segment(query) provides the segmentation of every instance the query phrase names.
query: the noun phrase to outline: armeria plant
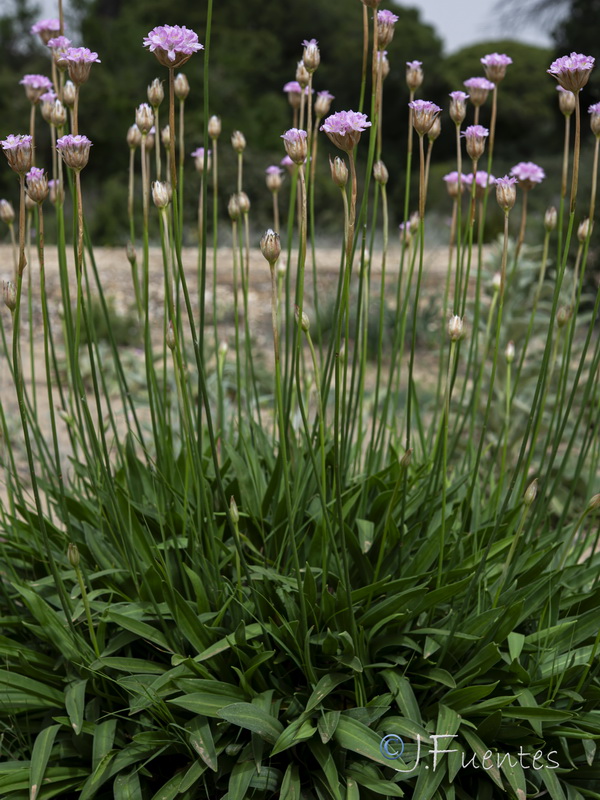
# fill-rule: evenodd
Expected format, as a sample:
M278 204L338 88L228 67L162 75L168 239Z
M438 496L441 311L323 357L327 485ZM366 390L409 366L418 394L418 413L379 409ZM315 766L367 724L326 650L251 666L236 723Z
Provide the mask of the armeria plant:
M450 95L451 136L456 141L456 169L445 176L452 212L446 276L439 279L434 353L422 347L429 168L445 110L420 97L427 70L419 60L390 65L385 52L398 18L374 0L362 0L364 55L357 109L331 111L334 95L317 87L321 55L317 39L306 39L286 91L292 110L289 130L272 132L287 157L265 169L266 188L244 184L246 140L242 131L230 131L233 153L223 149L209 68L213 2L208 0L204 38L178 24L155 27L142 42L167 71L168 124L161 129L162 78L151 83L125 139L128 147L131 291L144 345L133 357L120 346L85 221L85 168L95 149L79 127L79 95L105 63L64 36L63 14L33 26L51 52L52 79L29 75L23 79L31 100L30 132L5 136L1 147L16 178L19 204L0 200L0 219L9 227L15 262L7 258L0 346L7 378L0 406L2 440L0 702L0 795L11 800L63 798L352 800L399 797L432 800L550 797L554 800L600 798L600 657L600 440L597 429L600 407L600 292L588 297L585 278L594 227L600 113L596 104L589 109L595 144L591 198L579 198L581 99L594 59L574 53L551 64L566 125L562 176L521 161L505 177L492 177L495 129L509 57L495 52L481 59L487 77L474 77ZM389 69L405 70L411 99L405 116L409 132L399 247L390 244L389 174L383 159L383 88ZM204 59L204 131L193 130L198 191L197 258L183 250L184 118L190 83L180 69ZM327 325L314 197L329 178L340 191L340 268ZM559 208L546 211L542 247L534 247L526 197L543 180L556 183ZM259 190L273 193L273 226L260 239L264 273L257 276L250 196ZM257 352L254 282L270 280L272 354ZM232 237L219 241L219 165L229 157L237 171L228 206ZM505 215L499 245L483 248L486 215ZM46 279L46 264L57 262L62 313L57 317ZM48 197L56 220L57 248L43 240ZM42 311L43 359L36 365L34 307ZM233 329L227 326L220 299L233 280ZM161 279L152 271L153 239L160 240ZM64 212L69 196L73 211L72 242ZM411 172L418 174L419 195L411 194ZM28 231L37 234L35 253L28 248ZM278 190L290 185L287 210ZM321 151L333 144L329 170ZM374 359L368 336L375 317Z

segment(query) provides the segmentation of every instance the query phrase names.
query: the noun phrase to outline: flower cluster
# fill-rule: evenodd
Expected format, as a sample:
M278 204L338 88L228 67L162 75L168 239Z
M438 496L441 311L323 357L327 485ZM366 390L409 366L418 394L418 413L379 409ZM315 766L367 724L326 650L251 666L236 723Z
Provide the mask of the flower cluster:
M334 145L346 152L352 152L360 140L361 133L372 124L364 113L351 111L340 111L326 118L320 130L325 132Z
M466 146L467 152L472 159L475 160L479 159L483 153L485 148L485 140L489 135L489 130L480 125L473 125L467 127L461 134L466 140Z
M486 101L489 92L495 88L495 84L483 77L475 77L467 79L463 83L464 86L469 89L471 102L477 107L481 106Z
M275 164L270 166L265 169L266 177L266 184L268 189L272 192L276 192L280 189L282 182L283 169Z
M86 47L68 47L67 49L57 54L57 65L68 68L69 77L75 86L79 86L88 80L92 63L101 63L97 53L92 51Z
M574 93L578 92L586 85L588 81L595 62L593 57L584 55L579 53L572 52L570 55L561 57L552 62L547 72L557 79L560 85L565 89Z
M331 106L331 103L334 97L328 90L318 91L314 105L314 109L316 116L321 118L328 114Z
M33 35L38 35L45 45L56 33L60 32L60 19L50 18L52 19L43 19L36 23L31 27L30 32Z
M546 176L544 170L533 162L520 162L511 168L510 173L519 183L523 189L527 190L531 189L534 185L542 182Z
M445 181L448 193L453 198L458 197L459 193L459 185L461 194L469 183L469 176L472 182L472 175L468 176L463 173L460 174L460 181L459 178L459 173L455 170L443 176L443 180Z
M199 43L197 34L184 26L176 26L165 25L154 27L143 40L143 45L149 48L150 52L154 52L159 62L164 66L176 68L186 63L195 52L203 49L203 45Z
M47 45L51 50L56 51L63 51L70 47L72 43L70 39L63 35L57 36L59 37L54 37L48 40Z
M464 176L465 185L471 191L473 184L473 180L475 180L475 195L477 199L481 199L485 194L486 190L496 182L496 178L492 174L482 170L477 170L474 178L473 172Z
M307 131L295 128L291 128L280 137L284 140L285 151L294 164L303 164L307 156Z
M592 104L588 109L588 113L591 115L590 122L591 129L596 137L600 137L600 103Z
M203 174L204 170L204 161L205 151L204 147L198 147L190 154L195 160L195 166L196 170L199 174ZM206 154L206 162L207 170L211 170L211 158L212 152L209 148Z
M27 193L33 202L38 203L42 203L46 198L48 194L48 178L43 169L33 166L26 174Z
M395 25L398 21L398 16L387 10L382 10L377 12L377 46L379 51L385 50L385 48L389 45L393 38Z
M422 61L414 60L406 63L406 80L409 90L413 91L420 87L424 78L422 67Z
M89 158L89 153L92 142L84 135L75 135L69 134L59 138L56 144L56 148L62 157L65 164L78 172L87 165Z
M320 55L317 39L311 39L302 41L304 50L303 51L303 63L308 72L312 73L316 70L320 63Z
M496 179L496 196L498 204L506 214L513 208L516 200L516 188L517 178L513 176L504 176L504 177Z
M26 74L19 83L25 87L27 97L30 102L34 104L37 104L43 94L47 93L53 89L53 85L49 78L43 75L37 74Z

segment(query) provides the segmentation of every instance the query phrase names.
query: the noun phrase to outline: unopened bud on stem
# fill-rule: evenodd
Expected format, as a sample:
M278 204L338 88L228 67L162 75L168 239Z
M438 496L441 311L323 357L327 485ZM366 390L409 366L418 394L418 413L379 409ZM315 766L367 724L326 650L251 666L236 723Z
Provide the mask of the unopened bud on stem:
M270 229L268 229L261 239L260 244L262 254L271 266L275 264L279 257L281 252L281 246L279 234Z

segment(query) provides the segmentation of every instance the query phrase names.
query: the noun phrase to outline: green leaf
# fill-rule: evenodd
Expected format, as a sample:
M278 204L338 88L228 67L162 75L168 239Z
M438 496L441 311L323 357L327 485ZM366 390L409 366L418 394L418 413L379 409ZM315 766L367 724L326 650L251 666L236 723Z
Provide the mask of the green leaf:
M389 767L391 762L382 755L380 748L382 737L362 723L343 714L341 714L334 736L338 744L343 748L359 754L371 760ZM393 762L402 768L402 760Z
M408 680L398 672L394 672L390 670L385 670L381 673L399 709L404 716L419 724L423 724L418 703Z
M356 523L358 530L358 537L362 553L367 553L370 549L373 543L375 525L373 521L364 519L357 518Z
M121 773L115 778L114 785L114 800L142 800L141 787L137 771L127 774Z
M348 674L336 673L330 673L321 678L318 682L310 696L305 709L305 714L316 708L322 701L327 696L339 685L352 677Z
M56 735L61 726L59 725L52 725L43 729L37 736L32 750L30 772L30 783L29 788L30 796L30 800L36 800L44 778L45 773L54 743Z
M283 725L274 717L262 709L250 703L240 702L242 703L233 703L221 708L217 715L229 722L242 728L250 730L256 733L267 741L274 744L283 731Z
M329 741L335 732L336 729L339 722L341 711L332 711L326 713L319 718L317 726L321 740L325 745Z
M109 610L107 614L108 618L120 627L132 632L141 638L150 641L171 653L173 652L166 639L162 633L155 628L143 622L132 617Z
M109 719L104 721L100 722L95 725L93 740L93 752L92 757L93 769L95 770L104 757L111 751L113 747L117 723L117 719Z
M195 751L210 769L217 772L217 756L213 738L210 726L206 717L202 715L198 715L187 726L190 733L190 743Z
M513 632L508 635L507 640L509 649L509 653L512 660L518 659L522 651L525 640L525 635L515 632Z
M297 743L311 738L317 730L312 724L310 720L305 720L301 717L292 722L281 734L278 738L271 752L271 757L293 746Z
M320 766L328 786L333 796L334 800L341 800L340 781L336 764L333 755L332 748L326 746L320 741L314 739L309 742L308 747Z
M3 713L18 713L30 709L55 708L64 708L64 698L62 692L58 691L43 683L21 675L16 672L5 670L0 670L0 685L1 705Z
M448 706L454 708L459 711L486 697L493 692L498 684L496 681L495 683L487 685L475 686L452 690L443 697L443 703Z
M231 772L228 788L227 800L245 800L248 789L253 776L256 771L254 763L250 761L237 762Z
M235 646L235 640L233 635L231 634L209 646L198 655L194 657L194 661L199 662L207 660ZM264 629L262 625L258 623L253 623L246 626L245 635L247 641L262 634Z
M299 774L299 767L295 764L290 763L288 766L281 785L280 795L279 800L300 800L301 796L301 784Z
M527 796L527 792L525 775L520 763L516 758L514 762L508 754L500 761L500 768L505 776L509 784L516 796L516 800L526 800Z
M83 680L70 684L65 691L65 706L70 719L72 728L77 736L81 731L83 722L85 699L85 693L87 680Z
M244 699L244 693L235 686L217 681L199 680L198 685L208 685L205 691L192 692L166 701L181 707L193 713L211 717L219 717L219 711L226 706Z

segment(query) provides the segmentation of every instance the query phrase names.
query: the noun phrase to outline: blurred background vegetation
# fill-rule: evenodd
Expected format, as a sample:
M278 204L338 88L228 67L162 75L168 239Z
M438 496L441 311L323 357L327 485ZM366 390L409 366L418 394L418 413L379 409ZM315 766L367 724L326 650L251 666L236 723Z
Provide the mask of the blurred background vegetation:
M356 0L287 0L218 0L214 5L210 68L210 113L222 117L223 133L220 142L220 202L224 220L227 198L235 189L235 157L228 140L233 129L243 130L247 140L245 186L253 205L253 223L258 231L270 223L271 197L264 184L264 169L285 155L278 136L291 125L291 110L281 87L294 77L303 38L317 38L323 57L314 82L316 90L327 89L335 95L332 110L356 108L359 92L362 50L362 4ZM540 211L558 200L563 122L557 108L555 82L545 71L554 57L574 49L600 57L600 0L554 0L554 5L569 6L571 11L554 31L556 52L506 40L483 42L446 56L437 30L421 21L418 11L392 2L383 3L401 17L387 55L392 69L385 83L383 156L390 173L389 188L397 219L402 203L407 127L405 61L422 60L426 77L420 95L448 108L448 92L462 87L464 79L482 73L479 57L491 51L507 52L515 61L501 87L494 173L501 176L518 160L534 160L547 170L548 180L531 195L533 209ZM137 104L146 101L146 87L154 77L166 78L166 72L142 46L142 37L158 23L186 24L202 37L206 26L206 4L189 0L170 0L167 16L163 0L74 0L66 2L67 32L75 44L83 44L97 51L103 63L95 65L81 95L80 127L95 143L85 175L86 210L94 242L98 244L120 244L127 239L126 207L128 152L125 137ZM29 106L18 80L27 72L50 74L48 53L28 29L43 15L39 4L31 0L14 0L0 5L0 135L27 131ZM441 137L434 147L429 206L443 220L450 207L441 177L454 167L454 127L446 116ZM186 104L186 153L203 143L203 57L195 57L183 68L192 88ZM321 231L334 230L339 207L324 153L334 151L324 137L321 142L317 204L318 225ZM193 243L198 181L189 158L186 181L188 241ZM0 196L16 202L17 184L8 168L0 168ZM38 114L39 165L49 164L49 140ZM598 70L583 98L584 107L600 99L600 74ZM584 158L589 158L592 139L584 112ZM536 0L518 4L519 10L536 8ZM482 124L488 123L489 108L483 107ZM582 193L590 170L584 167ZM488 234L494 234L493 218Z

